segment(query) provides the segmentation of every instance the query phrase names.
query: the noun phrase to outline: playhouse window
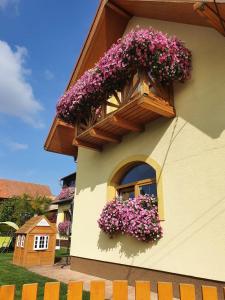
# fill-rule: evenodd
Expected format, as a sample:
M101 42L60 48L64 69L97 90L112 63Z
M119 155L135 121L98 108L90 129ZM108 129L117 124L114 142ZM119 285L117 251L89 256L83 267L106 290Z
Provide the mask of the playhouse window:
M34 241L34 250L44 250L48 249L49 236L43 235L37 235L39 236L35 236Z
M25 235L23 235L21 236L20 247L24 248L25 239Z
M156 173L154 169L149 165L146 163L137 163L129 168L122 177L119 182L119 184L117 187L118 196L123 200L127 200L132 198L137 197L140 195L148 195L156 197L157 196L156 177Z
M18 235L17 240L16 246L19 247L21 246L21 235Z

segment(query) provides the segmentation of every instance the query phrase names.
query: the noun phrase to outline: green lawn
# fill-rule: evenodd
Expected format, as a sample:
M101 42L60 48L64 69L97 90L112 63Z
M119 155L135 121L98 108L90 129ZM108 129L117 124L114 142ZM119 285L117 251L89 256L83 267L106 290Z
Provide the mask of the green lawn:
M37 300L42 300L43 298L44 288L44 284L47 282L51 282L56 281L50 278L38 275L38 274L31 272L22 267L20 267L16 266L11 263L12 259L12 254L10 253L6 253L8 254L0 254L0 286L3 285L15 284L16 286L16 295L15 300L20 300L21 298L22 285L28 283L38 283L39 288L38 289L38 295ZM67 286L66 284L62 283L61 282L60 295L60 300L66 300ZM89 299L89 295L88 291L83 293L83 298L84 300L88 300Z

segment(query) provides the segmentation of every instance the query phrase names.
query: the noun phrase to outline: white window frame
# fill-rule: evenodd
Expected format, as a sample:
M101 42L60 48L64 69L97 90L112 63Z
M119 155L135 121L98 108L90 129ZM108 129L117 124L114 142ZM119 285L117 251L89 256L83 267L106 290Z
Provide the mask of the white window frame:
M20 247L23 248L24 248L25 240L25 235L22 235L21 238L20 243Z
M47 235L35 235L34 238L33 250L47 250L48 248L49 240L49 236Z
M21 247L21 235L18 235L17 240L16 246L19 247Z

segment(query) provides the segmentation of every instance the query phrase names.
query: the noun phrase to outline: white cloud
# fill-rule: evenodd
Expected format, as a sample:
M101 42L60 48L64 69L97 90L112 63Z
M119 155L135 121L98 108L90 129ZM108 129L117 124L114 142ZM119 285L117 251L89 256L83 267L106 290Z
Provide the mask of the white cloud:
M0 7L1 9L5 9L9 1L7 0L0 0Z
M28 149L28 145L26 144L24 144L16 142L10 141L12 142L8 142L7 144L8 148L12 151L26 150Z
M14 141L8 138L0 137L0 146L1 144L6 151L7 148L7 152L9 150L15 152L13 151L27 150L29 146L28 145L28 144L21 143L16 141ZM3 152L2 153L3 155Z
M16 10L17 12L18 8L19 0L0 0L0 9L4 10L9 6L14 6L14 7Z
M0 112L9 115L17 117L21 119L25 122L31 124L33 127L40 128L44 126L39 117L38 114L43 108L35 97L33 93L32 87L27 80L26 76L32 72L30 70L25 68L24 65L27 54L27 48L17 46L15 51L12 50L9 45L5 42L0 40Z
M52 80L54 77L54 75L50 70L46 69L44 73L45 79L48 80Z

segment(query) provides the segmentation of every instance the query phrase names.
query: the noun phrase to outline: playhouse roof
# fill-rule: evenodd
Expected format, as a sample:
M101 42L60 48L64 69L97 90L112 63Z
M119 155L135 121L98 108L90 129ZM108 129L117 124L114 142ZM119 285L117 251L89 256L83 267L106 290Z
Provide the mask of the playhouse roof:
M122 36L127 25L130 19L134 16L188 24L203 26L213 26L221 29L221 20L225 19L225 4L223 0L217 0L215 4L213 0L206 0L202 1L190 0L116 0L101 0L95 17L79 57L76 63L67 86L66 90L70 88L83 74L87 70L93 67L99 59L110 47L114 43ZM62 121L55 117L54 119L44 146L45 150L62 154L69 155L77 157L77 146L73 145L73 141L75 130L73 126ZM211 20L201 12L202 8L195 9L194 5L207 5L207 14L213 15ZM219 10L219 15L214 12Z
M15 232L18 234L28 234L33 228L38 227L52 227L52 228L56 233L56 229L55 224L51 223L45 216L35 216L30 219L22 226Z
M38 184L25 182L18 181L5 179L0 179L0 198L10 198L14 196L21 196L24 194L26 194L32 197L38 196L42 196L51 197L52 195L51 191L49 187L50 186Z

